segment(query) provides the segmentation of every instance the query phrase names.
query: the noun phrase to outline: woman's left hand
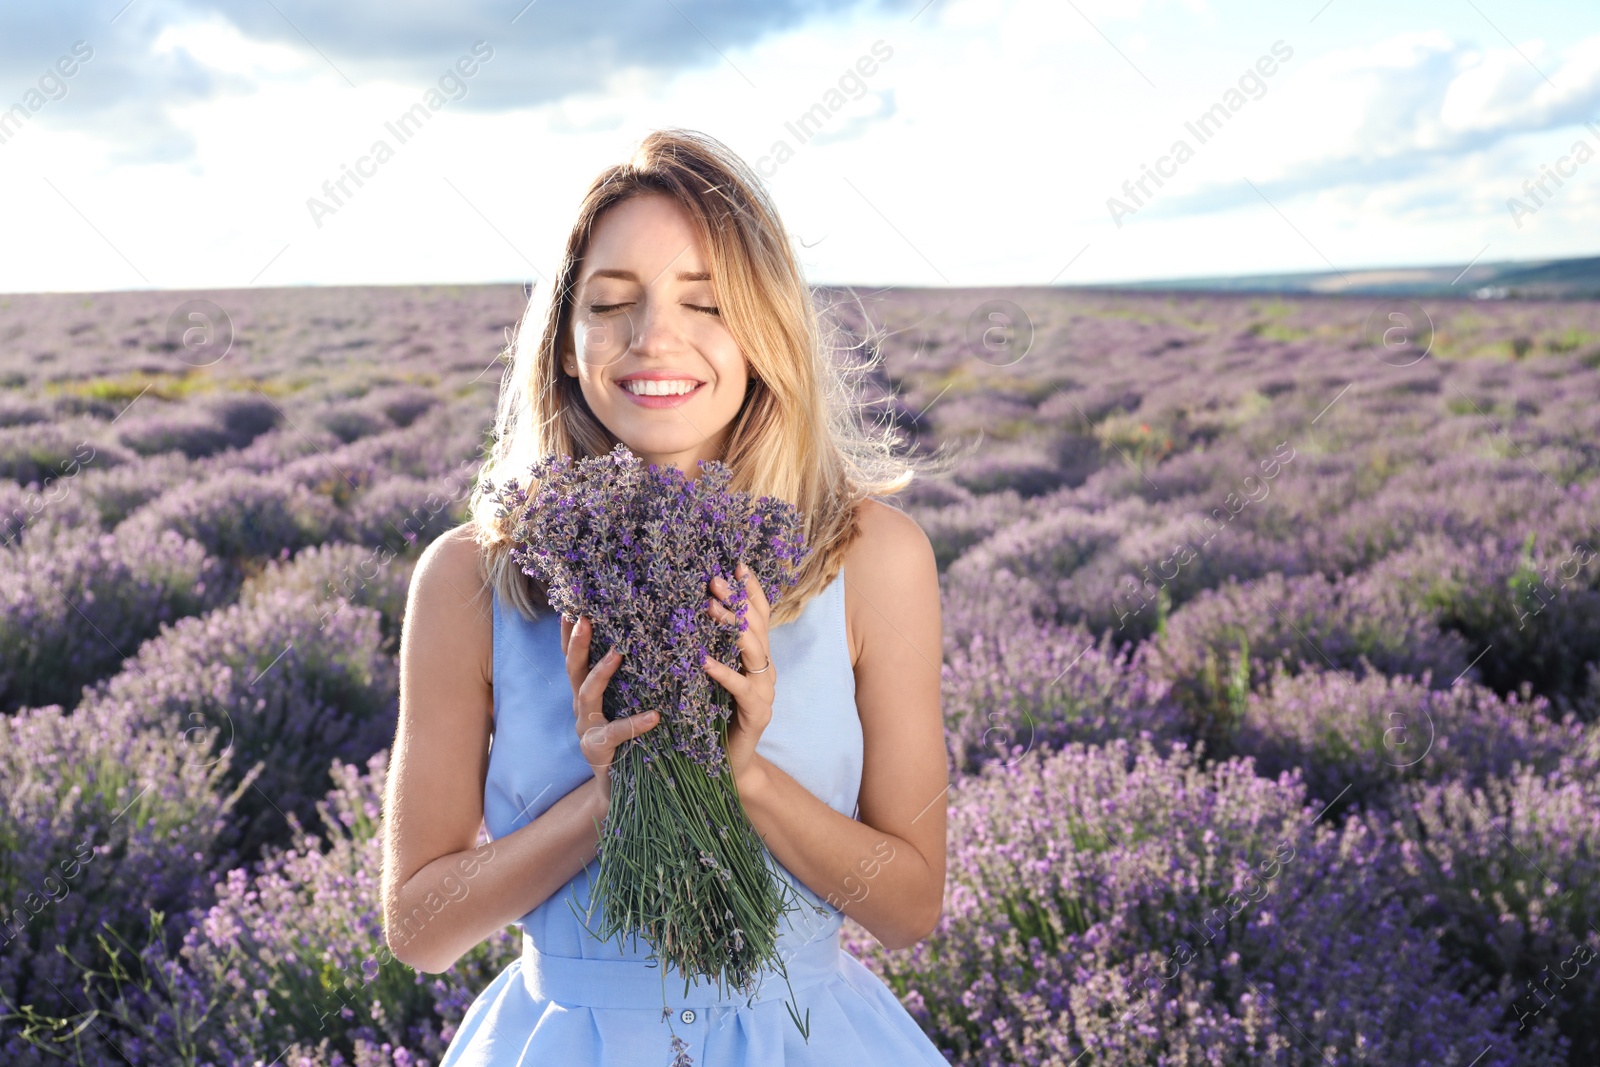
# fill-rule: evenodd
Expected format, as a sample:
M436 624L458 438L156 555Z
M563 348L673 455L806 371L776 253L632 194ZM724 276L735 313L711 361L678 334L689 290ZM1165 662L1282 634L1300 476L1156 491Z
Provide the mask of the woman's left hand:
M737 785L743 789L757 763L755 748L760 736L771 721L775 689L776 669L771 663L768 635L770 606L759 581L742 561L734 572L746 591L745 624L737 643L744 672L753 670L762 672L755 674L739 672L708 655L702 665L710 677L729 691L735 701L735 710L729 722L726 744L726 754ZM716 577L708 584L713 597L706 608L718 621L732 625L737 624L737 616L728 605L733 590L726 580Z

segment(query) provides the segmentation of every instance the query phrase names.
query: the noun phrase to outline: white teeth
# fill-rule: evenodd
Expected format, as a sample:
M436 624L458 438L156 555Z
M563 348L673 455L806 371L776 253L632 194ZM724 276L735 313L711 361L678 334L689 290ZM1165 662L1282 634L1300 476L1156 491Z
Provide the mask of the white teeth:
M622 383L623 388L633 394L657 396L681 395L692 391L698 383L691 380L665 380L633 379Z

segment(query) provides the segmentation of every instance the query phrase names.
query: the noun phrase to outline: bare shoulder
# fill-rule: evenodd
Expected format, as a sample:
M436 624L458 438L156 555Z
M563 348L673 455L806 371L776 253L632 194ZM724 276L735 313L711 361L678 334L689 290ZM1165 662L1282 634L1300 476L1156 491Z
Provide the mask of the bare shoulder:
M492 674L493 600L472 522L455 527L435 540L422 553L411 580L402 639L402 659L419 659L418 641L430 646L425 658L473 665L486 683Z
M859 504L857 513L860 532L847 554L847 564L858 561L870 569L893 564L894 560L921 562L917 557L925 550L929 561L933 558L931 543L919 524L905 512L879 499L869 498Z
M476 585L482 585L484 580L481 568L481 550L476 542L474 523L468 521L453 528L430 543L419 558L417 573L433 570L441 572L436 581L445 573L454 579L470 577Z
M858 506L859 533L845 554L847 627L853 662L860 663L861 655L875 642L881 644L890 639L903 640L905 618L931 615L937 623L939 607L937 566L931 542L918 523L908 514L883 501L869 498Z

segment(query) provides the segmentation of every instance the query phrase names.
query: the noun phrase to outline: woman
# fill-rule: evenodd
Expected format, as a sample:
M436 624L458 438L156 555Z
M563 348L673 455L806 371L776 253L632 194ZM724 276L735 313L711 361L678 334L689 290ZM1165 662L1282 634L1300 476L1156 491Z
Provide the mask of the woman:
M522 927L524 950L471 1005L440 1067L663 1063L670 1031L679 1061L703 1064L942 1064L946 1062L885 985L838 944L845 914L891 948L906 948L930 934L941 914L945 867L946 761L939 701L940 607L934 555L925 533L904 513L872 498L905 487L914 471L862 433L846 387L825 357L810 296L777 215L746 166L711 137L670 129L648 135L629 164L606 170L585 195L538 337L519 330L484 480L522 476L539 455L600 455L620 441L642 459L697 475L699 460L722 459L734 472L734 488L782 497L801 507L811 556L798 584L773 610L753 577L739 672L710 660L704 668L736 698L726 747L743 804L784 874L811 906L786 915L780 948L790 980L766 979L756 999L684 991L681 974L661 975L643 942L599 943L573 913L586 908L615 747L655 725L647 715L607 722L600 696L619 663L614 654L590 665L589 620L566 621L511 561L492 501L480 485L471 520L428 548L412 580L401 654L401 709L389 783L383 892L387 940L396 957L423 972L439 972L507 923ZM727 621L729 589L715 580L705 610ZM804 1037L784 1006L791 992L810 1033Z

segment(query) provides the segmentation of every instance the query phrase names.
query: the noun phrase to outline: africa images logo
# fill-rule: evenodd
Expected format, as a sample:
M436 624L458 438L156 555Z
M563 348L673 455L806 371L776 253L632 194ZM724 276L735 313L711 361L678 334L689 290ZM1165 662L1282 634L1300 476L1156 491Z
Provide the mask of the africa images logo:
M1260 100L1268 91L1267 79L1277 72L1281 63L1286 63L1294 54L1293 48L1280 38L1269 47L1270 55L1264 54L1237 78L1237 86L1228 88L1219 100L1183 126L1200 146L1218 135L1228 120L1251 100ZM1171 146L1168 153L1157 158L1153 169L1149 164L1141 164L1142 173L1136 178L1125 181L1121 188L1127 200L1112 196L1106 202L1112 220L1120 229L1124 216L1135 214L1157 195L1150 187L1150 182L1158 189L1165 185L1162 179L1177 176L1178 167L1196 156L1196 147L1180 136Z
M438 78L436 88L430 87L425 91L420 102L414 104L393 121L385 122L384 127L394 138L397 145L404 145L422 129L425 122L448 103L463 100L469 92L468 81L494 57L494 49L484 40L473 43L470 55L463 55ZM357 190L364 185L363 178L375 178L379 167L395 157L397 148L381 137L370 146L369 153L357 158L353 170L349 164L341 164L341 176L324 181L322 188L326 200L313 196L305 201L312 220L318 229L322 228L324 216L335 214L355 195L348 185L353 182Z

